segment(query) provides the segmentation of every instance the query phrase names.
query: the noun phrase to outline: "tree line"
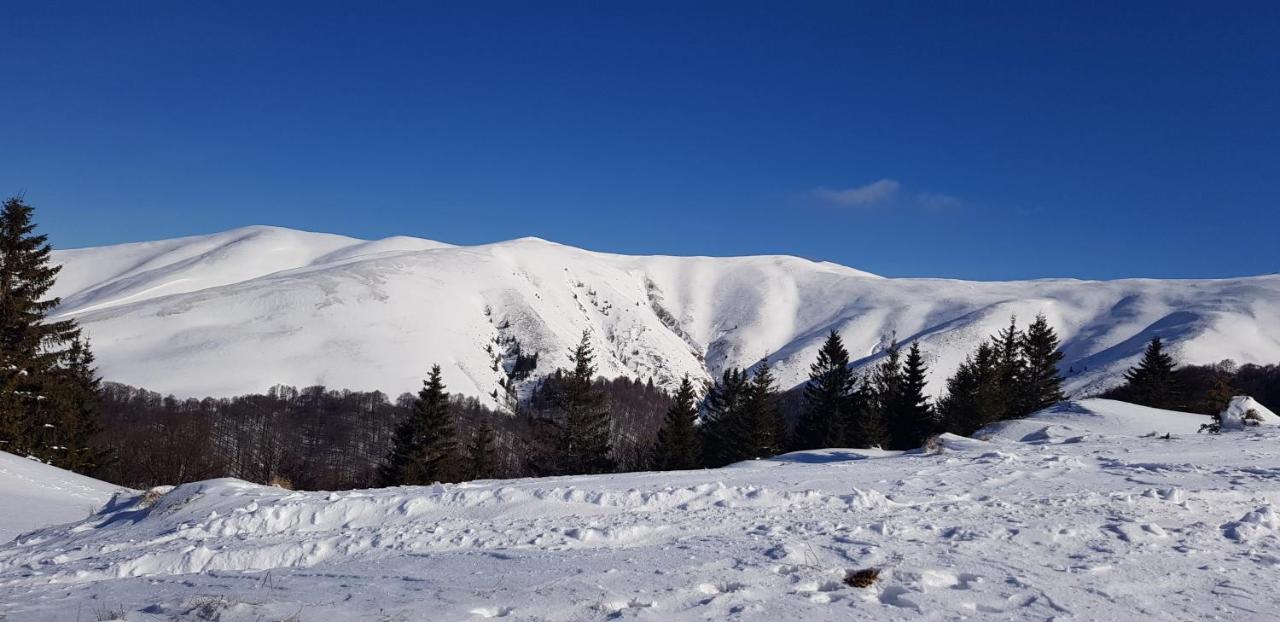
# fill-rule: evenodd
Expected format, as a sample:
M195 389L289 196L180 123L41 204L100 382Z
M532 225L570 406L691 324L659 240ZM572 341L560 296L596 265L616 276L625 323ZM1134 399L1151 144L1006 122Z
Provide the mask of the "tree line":
M782 392L767 359L747 368L731 367L707 384L685 377L672 395L645 380L598 378L590 331L569 353L571 365L541 379L528 398L506 413L489 409L474 398L449 394L438 365L431 368L419 392L391 399L383 393L278 386L265 393L226 398L180 399L97 379L91 349L73 321L47 317L60 301L46 296L57 275L46 237L35 234L31 207L15 197L4 203L0 224L0 449L136 488L230 475L255 482L285 482L302 489L331 489L462 481L471 479L713 467L800 450L833 447L913 449L943 431L967 436L994 422L1022 417L1063 400L1059 338L1042 314L1022 330L1015 320L967 354L936 401L928 398L929 360L917 341L904 348L891 337L877 359L857 370L837 331L831 331L817 353L806 382L797 390ZM1108 396L1157 407L1210 414L1237 391L1275 402L1278 372L1274 366L1177 366L1157 337L1148 346L1143 359ZM522 357L536 366L537 352Z
M1142 359L1125 374L1123 383L1103 393L1102 397L1120 400L1150 407L1208 415L1218 415L1234 395L1249 395L1264 404L1280 404L1280 366L1251 364L1239 365L1229 359L1210 365L1180 365L1159 336L1155 336L1147 343Z

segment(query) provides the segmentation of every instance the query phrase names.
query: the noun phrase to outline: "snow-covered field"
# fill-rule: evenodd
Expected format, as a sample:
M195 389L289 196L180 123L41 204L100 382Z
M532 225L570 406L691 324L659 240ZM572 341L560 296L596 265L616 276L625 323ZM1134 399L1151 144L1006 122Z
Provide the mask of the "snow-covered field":
M82 520L102 507L115 493L126 489L0 451L0 543L6 543L23 532L56 524Z
M794 620L1014 618L1019 619L1276 619L1280 614L1280 432L1271 424L1215 436L1194 433L1206 417L1153 410L1112 401L1085 400L984 431L987 441L945 436L936 454L833 450L798 453L718 470L476 482L458 485L323 493L292 492L225 479L183 485L148 503L129 495L84 522L42 530L0 547L0 616L11 620L154 619L263 620L519 620ZM878 582L864 589L843 584L847 571L874 567L883 571Z
M399 392L415 390L432 363L440 363L452 392L481 397L499 391L511 338L540 357L535 377L567 364L567 351L589 329L602 375L651 378L670 388L685 374L705 379L730 366L751 366L768 355L784 387L802 383L827 331L838 329L858 365L874 359L892 333L904 341L919 339L934 368L930 388L935 394L974 345L1007 325L1011 313L1026 323L1043 311L1062 337L1069 391L1083 396L1118 378L1153 335L1162 334L1185 363L1276 362L1280 353L1280 276L1211 280L1172 280L973 282L938 279L887 279L838 265L782 256L728 258L631 256L592 252L531 238L465 248L406 236L373 241L269 227L250 227L207 236L54 253L64 267L53 293L64 298L59 313L80 320L90 336L105 378L184 396L222 396L264 391L276 383Z

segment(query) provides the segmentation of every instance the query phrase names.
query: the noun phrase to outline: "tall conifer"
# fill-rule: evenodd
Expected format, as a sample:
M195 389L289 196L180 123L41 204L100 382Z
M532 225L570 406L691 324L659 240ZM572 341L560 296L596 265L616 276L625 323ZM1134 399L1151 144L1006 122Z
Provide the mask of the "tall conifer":
M579 344L569 353L574 366L557 385L551 401L559 415L558 422L560 426L556 449L564 474L592 474L612 471L615 465L611 452L611 415L604 392L595 385L594 353L590 343L590 333L584 330Z
M702 465L702 453L696 427L698 415L696 391L687 374L683 379L674 397L674 401L667 412L653 449L651 463L655 470L682 470L698 468Z
M457 439L448 394L445 390L439 365L434 365L415 401L410 416L399 425L393 437L393 447L379 472L384 485L423 485L451 481L457 477Z
M809 380L804 389L805 406L796 433L797 447L801 449L825 448L842 446L846 440L846 425L852 417L851 409L854 405L855 378L849 367L849 356L838 333L832 329L818 354L817 361L810 366Z
M87 468L91 462L80 459L88 452L88 431L93 428L92 399L87 399L76 414L67 411L76 407L54 396L73 393L68 384L82 380L66 370L91 360L86 343L73 347L79 336L79 328L70 320L49 321L48 314L61 303L57 297L46 297L61 267L51 264L51 249L46 236L35 234L34 209L17 196L5 201L0 211L0 449L21 455L27 455L73 468ZM96 390L96 379L83 388Z
M1039 314L1022 337L1020 348L1023 360L1022 380L1020 384L1019 397L1016 407L1020 416L1024 416L1046 408L1064 400L1065 396L1062 391L1063 379L1058 368L1063 356L1056 333L1043 314Z
M1161 338L1157 335L1147 344L1142 360L1125 374L1126 385L1120 390L1126 399L1135 403L1155 408L1170 409L1178 408L1182 402L1177 378L1174 372L1176 364L1172 356L1165 351Z

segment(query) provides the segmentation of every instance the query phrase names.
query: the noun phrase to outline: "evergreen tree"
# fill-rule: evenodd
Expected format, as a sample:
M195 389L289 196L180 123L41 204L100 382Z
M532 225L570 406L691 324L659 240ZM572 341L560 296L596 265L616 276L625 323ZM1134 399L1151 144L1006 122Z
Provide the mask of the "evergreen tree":
M855 377L849 366L849 356L838 333L832 330L818 354L817 361L810 366L809 380L804 389L805 408L796 432L797 449L810 449L842 446L846 440L846 423L852 419L851 409L854 405Z
M907 422L903 413L899 412L903 401L903 384L901 350L895 338L890 344L881 361L874 366L870 378L870 411L878 418L887 434L881 438L880 446L894 447L898 440L909 435L905 430Z
M580 343L570 353L574 368L564 375L563 381L557 385L551 402L558 414L559 432L556 443L557 459L564 474L592 474L612 471L616 467L610 452L611 416L604 393L594 385L595 375L594 356L588 331L584 331Z
M70 320L48 321L47 316L60 302L58 298L45 298L61 267L50 264L51 248L45 235L36 235L32 207L16 196L5 201L0 212L0 449L21 455L31 455L44 460L54 460L58 455L83 454L87 447L63 447L45 431L56 428L64 419L77 420L59 411L61 406L51 399L53 393L61 391L58 383L67 377L60 368L71 363L69 346L79 335L79 328ZM91 430L92 409L85 409L82 415L90 420L80 424ZM82 344L82 354L89 350Z
M1016 409L1019 416L1024 416L1046 408L1064 400L1065 396L1062 391L1063 378L1057 368L1063 357L1056 333L1043 314L1039 314L1022 337L1020 347L1023 363L1019 394Z
M877 405L876 396L869 380L855 375L854 380L855 389L850 395L850 404L848 408L848 417L845 424L845 446L857 448L885 447L888 443L889 433L881 412Z
M50 455L50 463L65 469L81 473L93 473L103 466L109 457L107 452L93 446L94 437L100 430L97 418L97 411L101 395L101 382L93 365L94 357L86 341L76 336L67 351L64 364L54 372L57 379L49 393L56 418L49 429L55 438L45 446L55 448Z
M497 474L497 458L495 444L495 433L492 427L487 423L481 422L472 434L466 446L464 475L467 480L494 478Z
M933 410L926 394L927 374L928 370L920 350L918 342L913 342L903 365L900 388L893 409L893 417L890 429L893 434L890 445L893 449L912 449L921 446L925 440L935 432L937 427Z
M702 463L701 448L696 427L698 417L697 398L693 384L687 375L683 379L674 397L674 402L666 414L663 425L658 433L656 443L653 449L651 463L655 470L682 470L699 468Z
M705 400L703 425L698 430L702 448L704 465L713 468L750 458L746 449L748 439L744 436L749 426L745 423L744 405L746 401L750 380L743 370L731 367L724 370L721 379L709 387Z
M744 453L750 458L766 458L782 453L787 445L788 431L779 401L776 382L767 360L763 360L758 366L746 391L742 421L746 427L742 436L745 440Z
M1001 419L1006 411L1006 394L1001 385L1001 368L996 350L990 342L983 342L960 366L955 373L947 382L947 394L940 400L938 408L942 425L947 431L967 437L980 428Z
M1160 336L1155 336L1147 345L1143 358L1137 366L1127 371L1125 375L1126 385L1120 390L1125 399L1134 403L1155 408L1172 409L1179 407L1181 397L1177 379L1174 373L1176 364L1173 358L1165 351Z
M393 447L380 469L380 476L384 485L424 485L452 480L456 474L457 442L449 398L442 381L440 365L434 365L415 401L410 416L396 428L393 438Z
M997 373L995 385L990 389L998 393L997 400L1000 411L994 420L1003 420L1019 416L1018 405L1022 398L1025 370L1025 362L1022 357L1023 333L1017 329L1016 316L1010 316L1010 325L992 337L992 347L994 351Z

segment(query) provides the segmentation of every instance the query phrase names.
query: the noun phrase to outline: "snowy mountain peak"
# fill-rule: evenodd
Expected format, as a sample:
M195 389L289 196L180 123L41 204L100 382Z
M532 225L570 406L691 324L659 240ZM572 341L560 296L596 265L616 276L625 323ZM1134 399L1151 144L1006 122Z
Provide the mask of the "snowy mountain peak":
M64 299L58 313L81 321L92 339L105 378L181 395L226 395L261 391L276 383L382 390L392 394L414 389L432 363L441 363L452 392L478 396L500 395L516 351L540 354L533 379L567 363L567 350L587 330L596 347L601 375L649 378L670 386L685 374L709 380L728 366L751 366L767 356L784 386L801 383L827 331L838 330L859 365L873 361L891 338L920 341L933 366L932 389L935 393L971 348L1017 315L1025 322L1044 312L1063 338L1068 387L1079 394L1099 389L1135 358L1152 335L1163 335L1186 362L1273 362L1280 359L1280 326L1262 319L1280 317L1280 276L1203 280L965 282L953 280L884 278L840 265L788 256L708 257L632 256L588 251L532 237L469 247L404 236L372 240L254 225L211 235L56 252L54 258L64 266L54 293Z

